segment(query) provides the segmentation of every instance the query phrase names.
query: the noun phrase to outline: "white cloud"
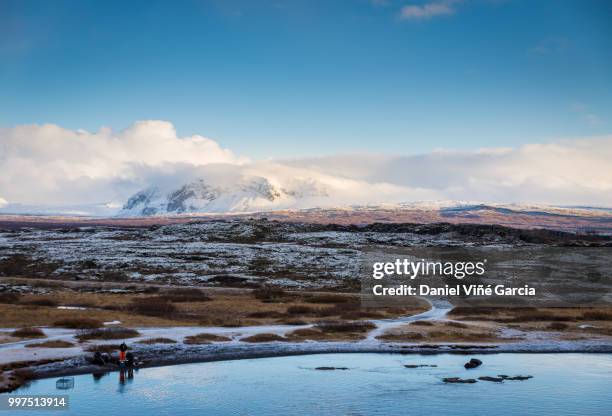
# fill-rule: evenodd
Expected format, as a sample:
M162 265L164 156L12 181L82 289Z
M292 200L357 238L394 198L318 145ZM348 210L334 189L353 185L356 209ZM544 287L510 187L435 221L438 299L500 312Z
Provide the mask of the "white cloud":
M455 13L454 6L458 1L446 0L448 1L440 1L427 3L420 5L407 5L401 8L400 13L400 19L406 20L429 19L438 16L447 15L451 15Z
M0 130L0 194L10 202L37 204L62 203L76 203L84 199L101 201L124 197L122 192L117 193L117 184L140 186L141 179L140 171L155 169L162 171L172 164L184 164L195 166L217 163L239 164L247 161L236 157L231 151L222 148L213 140L197 135L179 138L172 124L164 121L141 121L124 130L115 133L106 127L95 133L79 130L68 130L55 125L25 125Z
M427 154L411 156L371 155L357 155L254 162L237 156L214 141L200 136L178 137L171 123L158 121L143 121L119 132L103 129L96 133L68 130L54 125L22 126L0 130L0 202L47 205L66 205L114 202L120 204L135 192L151 185L173 188L200 177L217 184L230 183L242 177L263 177L279 188L304 190L318 198L303 199L298 207L371 203L454 199L490 202L523 202L553 204L612 205L612 136L542 144L530 144L515 148L480 149L469 153L441 149Z
M423 194L426 190L435 199L472 200L494 202L526 202L550 204L579 204L612 206L612 168L609 162L612 158L612 137L604 137L545 144L528 144L515 149L505 148L483 149L473 152L437 151L427 154L412 156L344 156L292 161L291 165L297 167L307 167L312 171L357 179L365 183L384 183L406 191L402 196L409 195L411 189L419 189Z

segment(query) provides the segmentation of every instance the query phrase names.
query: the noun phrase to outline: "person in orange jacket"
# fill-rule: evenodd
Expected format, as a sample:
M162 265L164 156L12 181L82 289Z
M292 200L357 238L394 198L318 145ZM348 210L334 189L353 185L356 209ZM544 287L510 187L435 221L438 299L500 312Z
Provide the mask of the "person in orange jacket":
M126 346L125 342L121 342L123 343L119 346L119 362L122 366L126 361L126 352L128 349L127 344Z

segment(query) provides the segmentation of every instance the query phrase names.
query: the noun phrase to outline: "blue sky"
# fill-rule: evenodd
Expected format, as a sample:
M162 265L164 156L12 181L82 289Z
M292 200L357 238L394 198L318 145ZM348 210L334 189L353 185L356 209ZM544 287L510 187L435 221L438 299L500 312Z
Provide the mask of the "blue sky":
M4 1L0 2L0 127L34 123L54 123L69 129L126 128L136 120L157 119L172 121L180 136L202 134L237 152L254 158L291 157L360 152L419 154L436 148L475 149L610 134L612 122L612 1L433 1L221 1Z

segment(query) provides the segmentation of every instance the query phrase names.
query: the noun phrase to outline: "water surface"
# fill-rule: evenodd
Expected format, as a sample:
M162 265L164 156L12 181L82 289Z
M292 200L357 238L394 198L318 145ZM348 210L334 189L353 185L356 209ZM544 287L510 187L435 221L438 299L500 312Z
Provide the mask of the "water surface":
M75 377L75 389L66 391L56 390L56 379L39 380L13 394L70 394L71 408L67 411L46 412L38 411L34 414L77 415L244 415L259 414L282 415L431 415L440 414L467 415L483 414L506 415L526 414L549 415L593 415L612 414L612 354L558 354L424 355L372 354L357 353L313 355L192 364L138 370L131 378L116 372L98 378L88 375ZM442 383L444 377L464 377L494 376L499 374L535 376L528 381L484 382L462 385ZM480 358L484 363L479 369L465 370L462 365L471 357ZM349 367L344 371L326 371L314 370L320 366ZM409 369L404 364L432 364L438 367Z

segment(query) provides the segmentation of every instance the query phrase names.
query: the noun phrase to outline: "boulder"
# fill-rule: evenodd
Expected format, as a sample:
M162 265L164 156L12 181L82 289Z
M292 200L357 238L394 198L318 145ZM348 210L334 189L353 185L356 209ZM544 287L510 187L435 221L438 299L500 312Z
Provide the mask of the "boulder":
M470 369L480 367L478 366L482 365L482 361L478 359L472 358L469 362L465 363L464 366L466 369Z

